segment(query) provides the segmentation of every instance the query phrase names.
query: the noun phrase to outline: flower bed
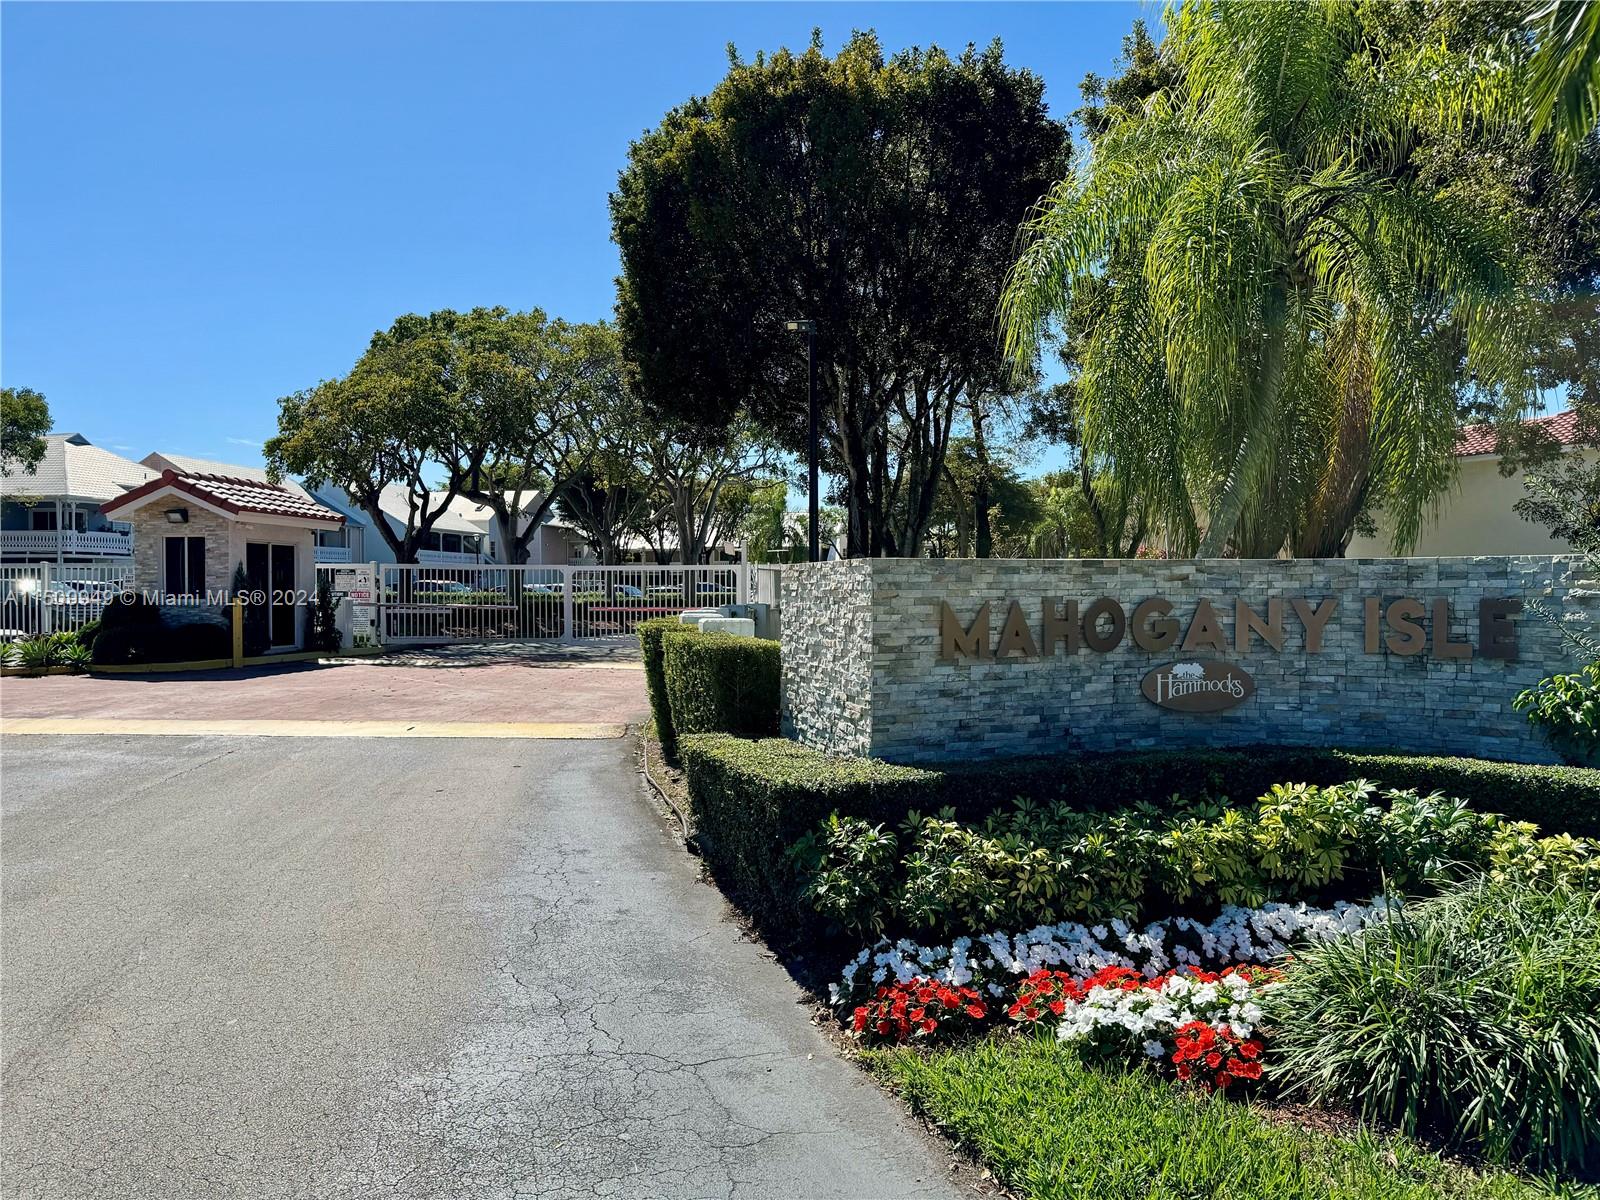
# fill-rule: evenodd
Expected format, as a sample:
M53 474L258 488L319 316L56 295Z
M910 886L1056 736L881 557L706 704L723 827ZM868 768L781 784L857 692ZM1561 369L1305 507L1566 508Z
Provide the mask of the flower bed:
M1262 963L1285 957L1292 942L1324 941L1359 931L1386 916L1389 906L1380 898L1366 905L1346 904L1327 910L1278 904L1258 910L1230 909L1208 924L1179 916L1136 930L1117 920L1106 926L1067 925L957 939L947 947L924 947L904 940L861 951L829 993L855 1036L870 1043L930 1042L997 1023L1055 1028L1057 1036L1103 1058L1144 1059L1209 1090L1263 1078L1262 997L1280 981L1279 971Z
M1268 963L1284 958L1294 942L1323 941L1362 929L1385 916L1389 904L1380 896L1366 903L1340 903L1327 908L1273 902L1254 910L1230 905L1209 923L1186 917L1165 918L1138 929L1118 919L1094 927L1076 923L1042 925L1013 935L1000 931L957 938L945 945L925 946L908 939L884 940L859 952L842 970L840 982L829 986L831 1002L851 1010L885 984L904 984L920 976L957 986L971 986L987 997L1003 997L1020 979L1043 970L1060 970L1075 979L1084 979L1108 967L1128 968L1151 980L1180 966L1221 968L1231 964Z

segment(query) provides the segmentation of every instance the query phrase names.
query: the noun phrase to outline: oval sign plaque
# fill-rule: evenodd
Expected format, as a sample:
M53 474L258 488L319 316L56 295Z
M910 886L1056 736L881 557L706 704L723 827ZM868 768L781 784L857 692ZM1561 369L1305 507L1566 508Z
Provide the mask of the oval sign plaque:
M1240 667L1216 661L1185 661L1159 667L1149 672L1141 682L1141 692L1149 700L1161 707L1179 712L1196 713L1218 712L1235 706L1255 693L1255 685L1251 676Z

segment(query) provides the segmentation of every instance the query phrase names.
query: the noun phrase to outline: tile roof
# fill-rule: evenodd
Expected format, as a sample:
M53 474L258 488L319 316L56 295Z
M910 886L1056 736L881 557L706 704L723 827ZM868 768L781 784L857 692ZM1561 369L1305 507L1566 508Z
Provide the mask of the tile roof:
M47 434L45 455L31 474L21 470L4 472L4 493L43 497L69 497L103 502L117 497L157 476L158 472L94 445L78 433Z
M270 482L265 468L235 464L184 455L153 452L140 461L157 472L170 469L185 477L219 476L250 481L265 484ZM285 478L279 482L287 490L303 495L310 495L300 484L289 478Z
M250 479L208 474L179 475L176 471L166 470L159 477L103 506L102 511L111 512L168 487L195 497L233 514L245 513L300 518L342 524L345 516L305 495L281 486Z
M1462 457L1497 454L1498 450L1498 437L1493 424L1477 424L1464 427L1458 434L1455 455ZM1578 426L1577 414L1570 410L1523 422L1528 426L1543 426L1545 433L1560 445L1576 445L1584 440Z

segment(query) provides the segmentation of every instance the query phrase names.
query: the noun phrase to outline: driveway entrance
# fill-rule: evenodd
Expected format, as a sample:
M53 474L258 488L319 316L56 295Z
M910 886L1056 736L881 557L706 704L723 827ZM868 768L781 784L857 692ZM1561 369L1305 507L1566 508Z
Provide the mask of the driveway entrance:
M519 1197L925 1197L955 1200L949 1152L926 1141L889 1096L831 1050L786 974L729 922L723 904L646 804L627 741L358 741L329 739L28 737L6 740L3 822L6 992L0 1190L8 1199L470 1200Z
M377 657L226 671L138 675L11 677L0 680L0 715L7 721L32 718L155 720L492 723L497 724L628 724L643 721L649 714L636 642L628 639L572 647L523 643L408 651Z

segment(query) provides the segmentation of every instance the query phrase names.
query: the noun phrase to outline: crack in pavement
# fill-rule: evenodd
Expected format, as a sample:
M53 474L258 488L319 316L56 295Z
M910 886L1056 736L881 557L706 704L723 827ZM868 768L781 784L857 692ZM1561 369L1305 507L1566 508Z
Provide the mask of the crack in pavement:
M626 743L373 743L241 739L221 758L201 739L148 739L110 746L33 738L6 752L4 933L8 972L1 1189L9 1197L416 1198L958 1196L949 1157L812 1028L795 984L727 919L725 907L645 802Z

